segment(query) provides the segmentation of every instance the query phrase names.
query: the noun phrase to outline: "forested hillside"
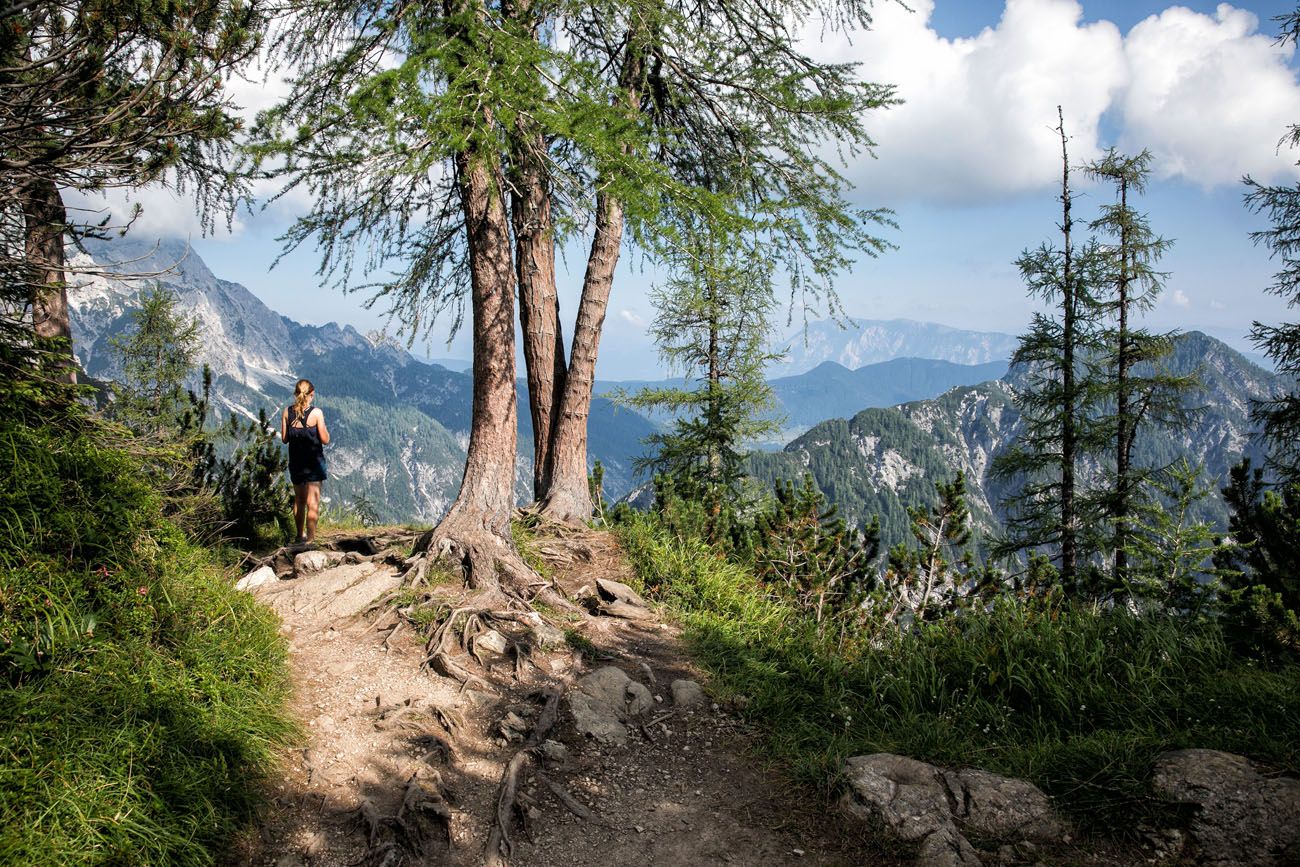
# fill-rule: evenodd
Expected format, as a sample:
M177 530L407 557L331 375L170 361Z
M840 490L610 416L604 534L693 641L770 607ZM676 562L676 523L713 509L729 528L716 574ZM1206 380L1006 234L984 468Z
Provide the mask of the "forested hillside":
M1018 383L1023 383L1023 370L1013 367L1005 378L978 385L955 388L940 397L884 409L868 409L849 418L824 421L788 444L782 452L752 454L747 465L755 477L767 483L810 471L818 488L854 523L880 516L886 545L908 539L907 508L932 507L937 501L934 482L948 480L963 472L967 481L974 525L983 537L1001 530L1003 515L998 504L1008 495L1008 485L989 476L992 460L1016 439L1020 418L1013 398ZM1202 386L1184 398L1194 414L1190 425L1176 429L1147 428L1136 447L1136 460L1145 466L1165 467L1185 455L1202 469L1205 485L1225 485L1229 468L1246 456L1260 464L1262 456L1249 415L1250 403L1273 393L1283 382L1221 342L1195 331L1178 337L1167 363L1169 371L1199 375ZM1196 515L1226 529L1227 506L1213 498L1203 503Z

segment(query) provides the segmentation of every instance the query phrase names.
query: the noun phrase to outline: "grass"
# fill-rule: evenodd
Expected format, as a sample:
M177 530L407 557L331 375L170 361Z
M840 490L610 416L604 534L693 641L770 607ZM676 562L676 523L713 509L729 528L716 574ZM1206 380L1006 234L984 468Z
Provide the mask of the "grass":
M792 608L764 594L750 574L703 545L664 536L644 517L622 528L620 538L648 593L666 603L682 620L687 638L723 698L745 695L745 716L765 734L767 751L791 767L800 778L830 793L846 756L888 751L948 766L975 766L1034 781L1086 828L1131 827L1163 810L1149 795L1150 763L1163 750L1198 746L1240 753L1285 771L1300 771L1300 673L1294 667L1274 666L1234 656L1217 626L1170 617L1134 617L1122 611L1078 608L1043 610L1015 604L842 647L823 640Z
M207 553L190 545L161 515L160 499L137 460L116 444L111 426L84 422L75 404L48 418L15 423L11 412L0 412L0 478L22 480L0 490L0 720L0 863L31 865L206 865L215 863L255 814L278 747L295 737L285 706L289 690L285 648L274 614L234 588Z

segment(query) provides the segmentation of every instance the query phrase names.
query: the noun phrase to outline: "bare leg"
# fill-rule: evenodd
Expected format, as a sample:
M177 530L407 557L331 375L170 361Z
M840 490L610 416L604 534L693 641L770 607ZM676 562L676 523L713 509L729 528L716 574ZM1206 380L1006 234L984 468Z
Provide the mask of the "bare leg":
M305 484L307 501L306 508L306 537L309 542L313 540L316 532L319 508L321 485L318 481Z
M304 537L304 526L307 515L310 484L294 484L295 497L294 502L294 514L296 526L295 542L302 541Z

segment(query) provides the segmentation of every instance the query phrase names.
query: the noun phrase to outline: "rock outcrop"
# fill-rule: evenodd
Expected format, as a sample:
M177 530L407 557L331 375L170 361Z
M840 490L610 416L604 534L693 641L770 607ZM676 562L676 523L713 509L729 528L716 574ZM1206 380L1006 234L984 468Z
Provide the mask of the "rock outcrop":
M917 844L916 863L938 867L975 867L983 862L966 835L973 835L982 843L1061 843L1067 831L1043 792L1030 783L975 769L947 770L911 758L883 753L849 758L844 769L849 786L840 803L849 814L878 826L902 842Z
M603 743L620 746L627 744L628 734L626 724L655 706L653 696L645 686L631 679L621 670L613 666L605 666L594 671L578 680L574 689L569 693L568 700L577 731Z
M1189 749L1163 753L1156 762L1153 775L1153 789L1166 800L1194 808L1187 833L1195 862L1215 866L1246 865L1254 867L1300 863L1300 780L1293 777L1265 777L1247 758L1213 750Z

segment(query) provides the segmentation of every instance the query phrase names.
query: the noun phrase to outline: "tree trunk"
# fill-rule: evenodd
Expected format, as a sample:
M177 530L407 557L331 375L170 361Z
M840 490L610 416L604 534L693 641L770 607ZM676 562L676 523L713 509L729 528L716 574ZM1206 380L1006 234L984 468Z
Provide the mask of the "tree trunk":
M554 240L549 183L544 163L545 141L540 133L522 130L513 155L511 213L516 245L516 270L519 289L520 315L534 446L534 498L540 502L549 492L552 434L556 424L566 380L566 370L556 282Z
M471 285L473 357L473 395L471 428L464 474L456 501L426 542L435 555L460 564L468 586L493 594L502 589L520 596L534 574L516 553L510 536L517 429L514 329L514 271L501 161L495 150L476 145L473 138L455 157L454 164L465 224ZM448 18L466 10L464 0L446 0ZM470 122L490 127L494 121L487 109ZM467 54L478 49L469 42L469 33L451 33L463 40Z
M1078 296L1073 269L1071 241L1071 201L1067 144L1062 112L1058 105L1059 129L1062 143L1063 169L1062 201L1063 205L1063 261L1062 284L1063 306L1062 351L1063 381L1061 487L1061 581L1068 588L1073 586L1077 571L1077 547L1075 505L1076 420L1076 393L1074 361Z
M1120 252L1121 266L1118 288L1118 320L1116 432L1116 485L1114 539L1114 578L1122 583L1126 578L1128 569L1127 545L1131 490L1131 453L1135 421L1132 417L1129 383L1131 362L1128 327L1130 237L1127 216L1121 224ZM1127 215L1127 178L1121 178L1120 187L1121 213Z
M72 338L67 295L64 250L64 234L66 226L66 212L60 193L52 181L37 178L22 192L21 203L25 227L25 253L30 275L30 297L35 335L40 338L65 340L67 375L69 381L76 383L76 371L72 350Z
M603 192L598 195L596 229L585 275L561 406L552 441L550 483L541 513L554 520L569 523L581 523L589 518L593 509L587 477L587 428L599 341L619 254L624 222L621 202Z
M595 232L585 274L562 400L552 439L549 489L542 505L542 514L551 519L566 523L583 523L590 517L593 509L587 475L587 427L600 336L619 255L624 226L623 203L606 192L603 183L597 196ZM621 98L630 117L639 111L644 55L634 31L629 34L624 62L620 72Z

